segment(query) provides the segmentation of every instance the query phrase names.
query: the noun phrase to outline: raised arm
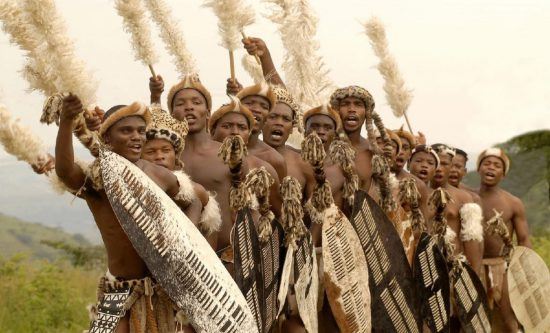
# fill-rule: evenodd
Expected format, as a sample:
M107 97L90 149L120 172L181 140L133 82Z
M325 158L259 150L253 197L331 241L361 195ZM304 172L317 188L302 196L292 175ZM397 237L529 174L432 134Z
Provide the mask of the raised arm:
M83 110L82 104L78 97L70 95L64 99L56 142L55 153L55 171L60 180L68 187L76 191L81 188L85 181L85 175L83 171L79 166L75 164L74 157L74 153L72 139L74 121Z
M155 76L157 77L151 77L149 81L150 97L150 103L153 104L161 104L161 96L164 90L164 83L163 78L159 75Z
M525 213L525 208L523 202L518 198L514 198L514 215L512 219L513 226L517 237L518 245L524 246L532 249L532 245L529 237L529 232L528 225Z
M285 87L285 85L282 79L277 71L269 51L265 43L262 39L253 37L249 37L242 40L243 44L245 48L249 54L254 56L258 56L261 62L262 70L266 81L270 83L275 85L279 85Z

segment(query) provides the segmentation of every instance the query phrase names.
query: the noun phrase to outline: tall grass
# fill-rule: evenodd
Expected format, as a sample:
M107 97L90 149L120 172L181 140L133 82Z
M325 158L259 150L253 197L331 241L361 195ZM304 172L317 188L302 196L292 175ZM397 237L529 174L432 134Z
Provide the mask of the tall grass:
M9 259L0 259L0 332L7 333L20 333L31 332L35 333L48 332L80 332L88 327L89 321L86 306L94 302L98 278L102 274L96 269L89 270L78 267L74 267L64 260L55 262L39 261L31 260L21 255L17 255Z

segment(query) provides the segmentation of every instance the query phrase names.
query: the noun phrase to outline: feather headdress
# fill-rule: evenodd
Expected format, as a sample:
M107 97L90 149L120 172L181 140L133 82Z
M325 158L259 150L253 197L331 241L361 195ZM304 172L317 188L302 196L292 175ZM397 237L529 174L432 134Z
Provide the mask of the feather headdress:
M243 28L254 23L255 17L255 13L253 8L242 0L204 0L204 6L211 8L218 18L218 27L221 38L221 45L230 51L236 50L240 46L241 34Z
M288 88L302 105L305 110L326 102L328 95L333 90L334 84L328 77L328 71L325 67L322 57L318 55L319 43L315 38L318 20L307 0L266 0L273 5L268 18L277 25L286 52L282 66L285 76L285 82Z
M395 60L389 53L385 30L381 21L378 18L374 17L367 21L364 25L366 33L370 39L374 53L379 57L380 61L377 67L385 81L384 86L384 90L386 93L386 98L396 117L407 117L406 112L412 100L412 94L410 90L406 89L405 84Z
M179 29L179 25L176 19L172 16L168 7L163 0L145 0L145 3L153 20L159 28L160 32L160 36L165 44L166 49L172 56L177 69L181 77L182 77L191 73L198 73L196 67L195 60L190 52L187 48L183 34Z
M142 62L145 66L151 66L158 61L154 50L149 28L144 15L144 9L142 6L141 0L115 0L115 6L118 13L123 19L125 30L130 33L132 41L132 46L135 52L135 59Z

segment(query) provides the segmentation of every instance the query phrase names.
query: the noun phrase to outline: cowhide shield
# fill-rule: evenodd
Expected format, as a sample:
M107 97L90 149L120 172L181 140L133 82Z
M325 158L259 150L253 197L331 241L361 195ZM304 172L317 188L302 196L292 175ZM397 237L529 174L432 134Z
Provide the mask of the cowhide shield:
M508 288L511 305L518 320L524 327L526 332L550 332L550 275L548 267L536 252L528 248L521 246L516 246L513 251L507 274Z
M446 260L431 236L423 232L420 237L416 250L414 258L413 271L421 303L421 315L426 321L431 332L449 332L450 328L450 283Z
M367 261L369 272L369 282L371 294L371 315L373 319L372 326L373 331L390 332L419 332L421 327L420 304L410 266L406 257L401 240L392 223L375 201L366 193L360 190L356 192L353 213L353 218L351 222L357 233Z
M262 303L263 308L262 313L262 332L270 332L278 316L278 294L283 260L282 252L283 230L280 224L275 219L272 223L273 233L267 242L261 245L261 268L263 285L262 296Z
M257 332L256 323L243 295L204 237L173 201L147 176L133 163L103 148L100 152L100 165L105 191L120 224L134 247L153 275L169 296L185 314L197 332Z
M487 297L481 281L473 269L466 263L462 263L462 267L454 278L453 287L454 298L462 332L471 333L487 333L491 332L491 328L489 314L489 308L487 302Z
M371 299L369 289L366 283L369 274L366 261L358 237L349 221L334 204L323 212L322 235L322 247L324 278L325 289L330 306L336 322L341 332L345 333L352 332L371 332L371 314L370 307Z
M252 216L249 208L245 208L237 212L235 223L232 230L232 239L234 254L234 279L244 296L257 324L257 331L262 332L263 325L262 314L265 310L265 303L263 297L263 283L261 264L262 258L258 236Z

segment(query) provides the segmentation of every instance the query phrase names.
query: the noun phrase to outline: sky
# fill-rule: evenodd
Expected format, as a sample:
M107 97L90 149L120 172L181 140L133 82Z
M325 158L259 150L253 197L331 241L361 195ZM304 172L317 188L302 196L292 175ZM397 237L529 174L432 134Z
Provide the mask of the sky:
M385 100L382 78L375 68L378 60L372 51L361 23L376 15L385 24L390 51L397 61L408 88L412 90L414 96L408 112L414 130L425 132L429 142L444 142L461 148L474 155L483 149L528 131L550 128L550 47L547 42L550 29L550 0L426 0L402 1L344 0L336 1L309 0L319 19L317 39L320 43L319 54L323 57L331 79L339 86L356 84L367 88L375 98L376 108L389 128L401 127L405 120L395 118ZM134 59L128 34L123 31L122 20L116 13L113 0L57 0L56 4L66 23L69 36L74 40L77 55L85 61L99 84L97 103L105 109L116 104L126 104L135 100L148 101L148 69ZM179 21L189 48L197 62L202 82L212 91L214 108L226 102L225 84L229 71L227 51L220 46L215 17L210 9L201 7L202 1L165 0ZM28 86L19 73L24 61L22 52L9 43L7 36L0 32L0 103L4 103L10 111L42 139L46 148L52 152L57 128L38 123L44 96L27 92ZM249 0L257 11L256 23L246 28L247 35L264 38L277 65L281 65L285 53L275 26L263 16L269 11L267 2ZM152 22L152 34L160 61L155 66L156 72L163 76L166 84L165 93L177 81L177 74ZM253 82L237 60L237 78L244 84ZM0 149L0 172L3 164L19 163ZM236 56L239 60L244 51L238 50ZM6 187L0 177L0 188Z

